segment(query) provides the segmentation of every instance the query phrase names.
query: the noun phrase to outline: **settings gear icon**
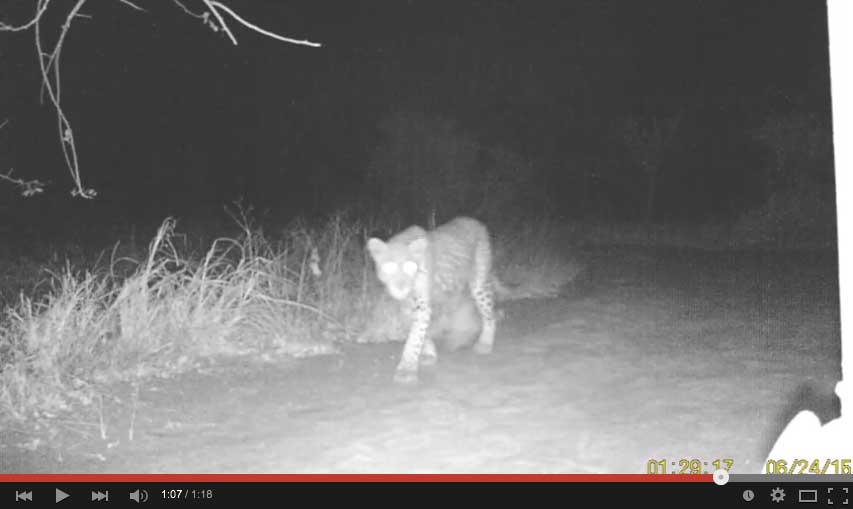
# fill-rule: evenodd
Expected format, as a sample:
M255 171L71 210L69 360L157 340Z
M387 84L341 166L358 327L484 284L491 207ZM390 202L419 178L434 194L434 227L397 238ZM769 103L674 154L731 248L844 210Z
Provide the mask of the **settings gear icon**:
M783 489L779 487L773 488L770 493L771 500L776 503L780 503L784 501L785 497L785 493Z

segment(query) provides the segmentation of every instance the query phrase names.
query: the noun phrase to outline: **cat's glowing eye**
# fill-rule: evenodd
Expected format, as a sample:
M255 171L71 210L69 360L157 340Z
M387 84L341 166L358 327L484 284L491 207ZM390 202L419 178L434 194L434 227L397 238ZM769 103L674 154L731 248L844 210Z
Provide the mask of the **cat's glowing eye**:
M398 264L394 262L386 262L381 265L381 271L385 274L391 275L397 272L399 268Z
M411 276L415 275L417 273L418 267L416 263L412 261L407 261L403 263L402 269L405 274Z

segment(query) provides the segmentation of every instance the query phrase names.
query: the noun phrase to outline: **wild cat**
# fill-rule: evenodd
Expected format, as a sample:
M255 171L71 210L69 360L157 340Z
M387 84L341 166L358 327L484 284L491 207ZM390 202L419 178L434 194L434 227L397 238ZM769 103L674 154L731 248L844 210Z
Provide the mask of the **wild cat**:
M434 311L460 301L460 295L470 296L481 319L478 337L474 346L476 352L486 354L492 352L496 327L492 281L492 250L488 230L480 221L466 217L458 217L430 231L417 226L411 226L386 241L375 238L368 239L367 248L375 262L378 279L384 284L389 295L398 301L406 301L412 312L412 322L394 378L399 383L417 383L419 364L430 365L437 361L436 347L429 331Z

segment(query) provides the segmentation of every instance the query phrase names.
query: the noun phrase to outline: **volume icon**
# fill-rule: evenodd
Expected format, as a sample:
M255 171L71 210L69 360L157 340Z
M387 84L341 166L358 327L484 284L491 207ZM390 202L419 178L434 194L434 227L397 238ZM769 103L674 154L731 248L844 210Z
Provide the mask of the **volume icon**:
M138 503L143 502L147 502L148 498L148 494L146 490L142 489L143 490L138 489L129 494L129 499L133 501Z

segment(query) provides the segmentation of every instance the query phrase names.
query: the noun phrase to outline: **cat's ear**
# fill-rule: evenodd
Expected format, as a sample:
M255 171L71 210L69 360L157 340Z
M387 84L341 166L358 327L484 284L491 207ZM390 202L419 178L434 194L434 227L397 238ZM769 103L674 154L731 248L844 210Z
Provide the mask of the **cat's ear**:
M387 249L387 244L383 241L377 238L370 238L367 242L366 247L368 251L371 255L374 260L378 260L385 252Z

